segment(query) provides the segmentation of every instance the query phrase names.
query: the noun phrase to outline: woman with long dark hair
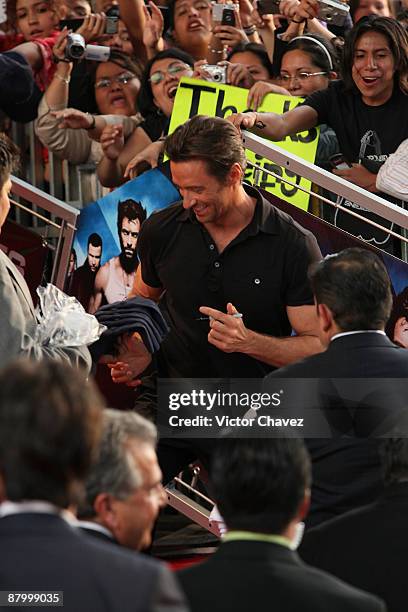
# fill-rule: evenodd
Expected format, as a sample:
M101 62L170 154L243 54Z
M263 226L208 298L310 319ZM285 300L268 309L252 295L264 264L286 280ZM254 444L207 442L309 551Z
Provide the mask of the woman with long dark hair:
M303 131L323 123L329 125L336 133L341 151L351 166L347 169L333 171L338 175L369 191L376 192L376 176L380 166L408 135L408 34L401 25L392 18L371 15L362 19L353 27L345 43L342 73L343 80L330 83L329 88L310 94L302 105L282 115L267 113L250 113L233 115L229 118L236 126L248 129L254 128L260 134L279 141L288 135ZM336 216L336 225L388 251L395 252L395 246L388 233L362 223L343 213ZM389 228L390 224L372 213L360 210L360 214ZM354 204L345 202L346 207Z

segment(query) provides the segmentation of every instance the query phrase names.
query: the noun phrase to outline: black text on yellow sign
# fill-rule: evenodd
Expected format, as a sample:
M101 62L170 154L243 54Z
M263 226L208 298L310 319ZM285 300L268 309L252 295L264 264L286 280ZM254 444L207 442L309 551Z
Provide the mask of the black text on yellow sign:
M247 105L248 90L240 88L192 79L181 79L175 100L170 126L169 134L188 119L197 114L212 116L227 117L231 114L248 110ZM307 210L309 195L297 188L310 189L311 185L309 181L278 165L247 150L247 159L264 169L275 173L278 177L273 177L265 172L261 172L260 181L260 187L297 206ZM295 154L313 164L315 158L319 133L318 128L313 128L307 131L288 137L276 144L285 150ZM257 111L263 112L267 111L281 114L295 107L300 103L299 98L288 97L275 94L268 94ZM245 174L246 182L252 183L254 178L254 168L249 166ZM283 182L284 178L288 179L293 185Z

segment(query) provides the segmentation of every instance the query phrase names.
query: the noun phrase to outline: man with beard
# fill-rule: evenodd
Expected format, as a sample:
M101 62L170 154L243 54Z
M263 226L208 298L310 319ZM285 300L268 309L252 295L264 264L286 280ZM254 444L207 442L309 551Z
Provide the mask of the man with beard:
M85 309L88 310L89 303L94 291L95 277L100 267L100 263L102 254L102 239L98 233L93 233L88 237L87 250L87 256L85 261L82 266L77 269L73 272L72 282L69 294L75 296Z
M136 247L141 225L146 218L146 212L140 203L130 199L118 202L118 218L117 225L121 251L119 255L112 258L105 263L96 274L94 292L89 304L89 312L94 313L101 306L103 298L110 303L126 299L133 285L138 262Z

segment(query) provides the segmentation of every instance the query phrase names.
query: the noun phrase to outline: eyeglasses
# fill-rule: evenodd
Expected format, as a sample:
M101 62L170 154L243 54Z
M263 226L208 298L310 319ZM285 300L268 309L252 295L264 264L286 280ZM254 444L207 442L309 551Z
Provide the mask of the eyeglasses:
M300 72L294 76L292 76L285 74L281 74L279 78L280 78L281 82L285 83L289 83L293 80L296 80L302 82L308 81L307 80L312 77L315 76L327 75L329 73L326 71L321 71L319 72L310 73L306 72Z
M95 82L95 88L99 89L110 88L114 82L120 85L125 85L131 80L135 78L135 74L128 72L119 75L108 78L104 78L99 80Z
M186 64L173 63L168 66L167 71L162 71L160 70L152 73L149 79L150 83L155 85L158 84L164 80L167 74L174 75L186 70L191 70L191 67Z

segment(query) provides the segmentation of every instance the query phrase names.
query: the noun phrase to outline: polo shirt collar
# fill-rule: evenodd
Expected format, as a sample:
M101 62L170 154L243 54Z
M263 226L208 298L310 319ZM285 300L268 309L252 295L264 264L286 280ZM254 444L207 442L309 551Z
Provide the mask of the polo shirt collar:
M250 235L256 235L261 231L268 234L278 234L279 232L276 220L276 213L274 207L264 198L262 196L259 191L250 185L244 183L243 185L247 194L256 199L256 205L254 215L250 223L243 231L245 231ZM180 222L185 222L189 221L195 224L201 225L195 216L191 209L183 209L177 220Z

